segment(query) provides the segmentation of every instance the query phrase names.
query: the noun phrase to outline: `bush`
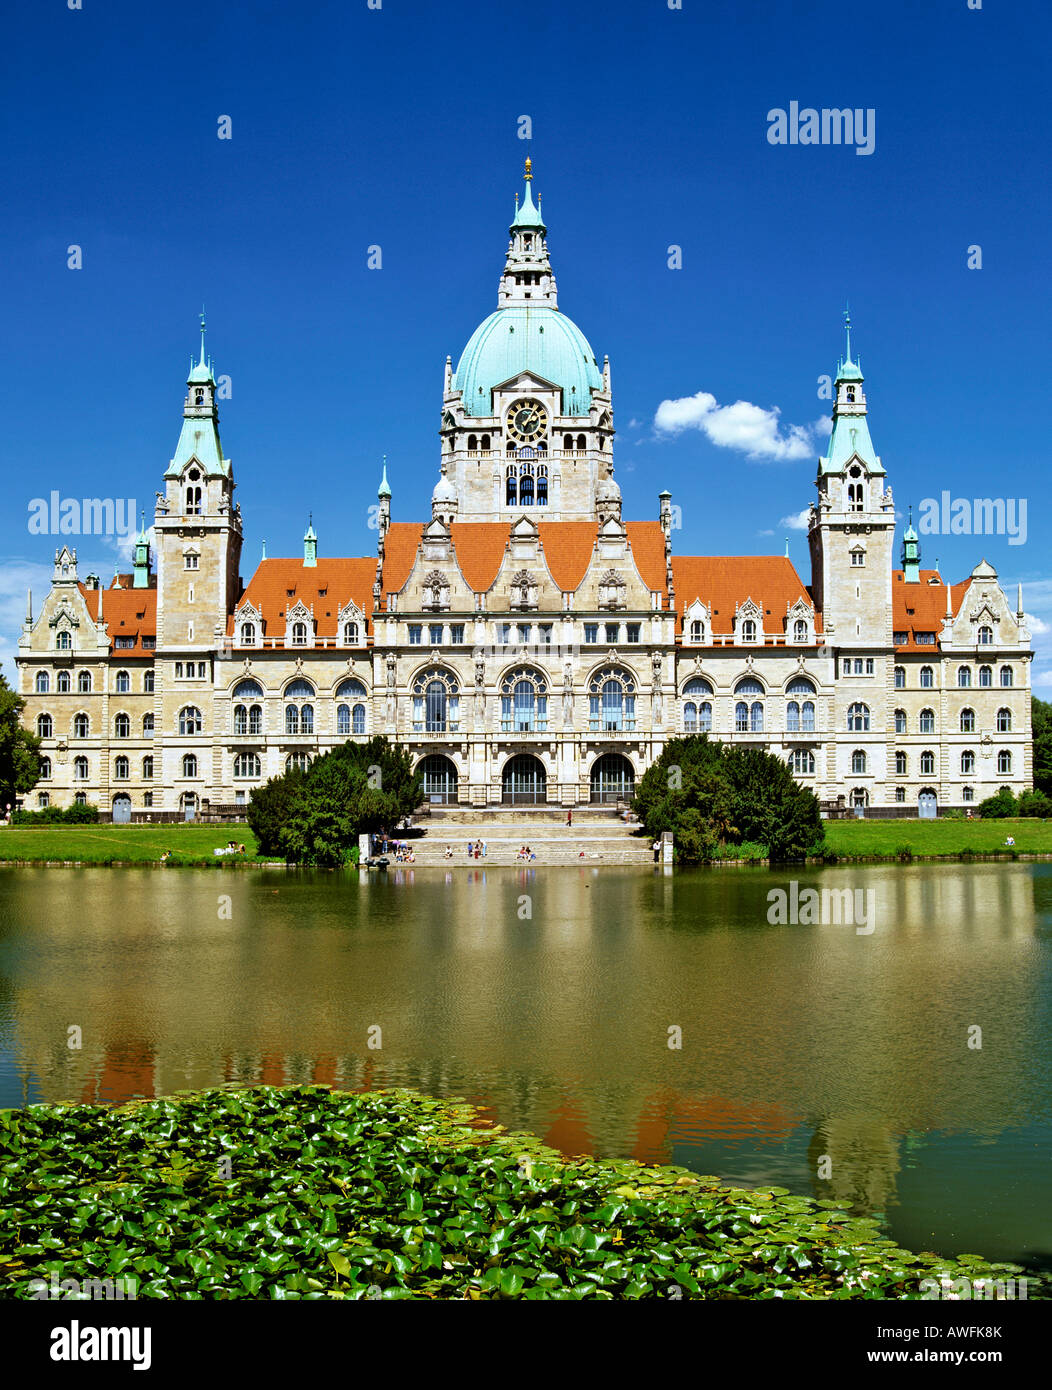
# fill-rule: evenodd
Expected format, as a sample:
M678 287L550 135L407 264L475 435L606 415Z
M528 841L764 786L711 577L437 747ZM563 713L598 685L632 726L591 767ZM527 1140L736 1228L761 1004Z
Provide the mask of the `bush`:
M1041 790L1023 791L1017 799L1008 787L1002 787L996 795L983 801L978 808L979 814L983 819L998 818L1052 818L1052 800Z
M1017 807L1016 798L1008 787L1002 787L996 795L985 800L978 805L978 815L985 819L1014 817L1017 813Z
M641 780L632 804L650 839L669 829L673 832L678 860L695 862L735 856L742 843L765 848L772 861L799 859L822 852L824 837L818 802L812 791L797 784L786 762L761 749L711 742L705 734L672 740Z
M98 823L99 813L97 806L76 803L66 808L51 805L37 811L17 810L12 813L12 824L21 825L86 824Z
M280 838L282 829L289 820L306 773L298 770L293 770L282 776L269 779L263 786L252 790L246 813L246 820L257 840L257 854L264 856L273 856L282 853Z

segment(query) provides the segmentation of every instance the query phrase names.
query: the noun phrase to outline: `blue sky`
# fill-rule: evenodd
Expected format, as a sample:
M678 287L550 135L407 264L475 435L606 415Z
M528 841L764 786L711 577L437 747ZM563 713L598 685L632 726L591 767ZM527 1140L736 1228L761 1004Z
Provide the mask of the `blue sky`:
M1036 631L1035 685L1052 685L1052 570L1046 493L1049 263L1046 99L1052 19L1043 3L950 0L832 3L828 0L684 0L680 11L659 0L425 4L420 0L228 5L53 0L20 9L9 24L3 93L7 201L0 231L7 506L0 517L0 654L7 674L29 583L43 591L58 538L28 534L29 502L39 495L133 497L149 512L178 435L185 376L203 302L217 371L232 378L220 423L245 520L244 579L249 579L265 537L269 554L296 554L311 510L324 554L372 554L368 512L386 453L396 520L422 519L437 475L442 368L492 309L525 151L518 119L531 117L535 186L543 201L561 305L613 367L617 471L629 518L654 517L663 486L682 508L681 553L780 553L784 545L809 579L805 533L787 523L809 505L827 405L818 388L843 348L842 310L849 301L877 445L900 508L930 496L1027 498L1026 544L1000 536L925 536L922 561L957 581L985 555L1008 584L1021 580ZM791 104L874 111L875 149L768 142L768 111ZM80 537L81 566L113 573L113 541ZM382 246L383 269L367 269L368 246ZM82 247L83 269L67 269L68 246ZM669 416L694 422L674 432L657 428ZM669 246L682 247L682 269L668 269ZM970 246L981 246L982 269L967 268ZM232 139L217 139L219 117L231 118Z

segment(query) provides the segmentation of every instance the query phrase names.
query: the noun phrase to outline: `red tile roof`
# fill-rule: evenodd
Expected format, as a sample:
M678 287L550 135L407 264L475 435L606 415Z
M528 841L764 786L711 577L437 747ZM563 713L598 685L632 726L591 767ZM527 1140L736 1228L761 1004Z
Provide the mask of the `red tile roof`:
M800 599L813 606L812 596L788 558L779 556L709 557L673 556L672 565L677 613L677 629L681 632L684 610L697 599L711 608L714 635L732 635L736 607L750 598L764 610L764 632L777 634L784 631L787 608ZM822 618L820 612L816 616L816 632L822 632Z
M238 610L249 603L262 612L266 637L284 637L286 608L300 601L313 610L316 636L327 638L336 637L339 611L351 600L366 614L367 631L371 620L376 564L375 559L367 558L319 558L315 567L307 567L299 558L274 558L261 561L237 606ZM228 635L233 635L237 612L228 621Z
M896 644L896 650L903 652L929 652L939 648L939 636L946 611L947 585L936 570L920 570L918 583L906 583L903 570L894 570L892 576L893 632L908 632L909 640L905 643ZM950 586L952 614L956 616L971 582L970 579ZM934 633L935 643L917 643L916 632Z
M117 576L121 582L120 587L101 589L88 588L82 583L78 584L92 620L98 622L100 593L102 597L102 616L106 625L112 651L128 657L152 654L153 647L143 647L142 637L156 638L157 588L132 589L132 575ZM135 639L131 648L116 648L117 637Z

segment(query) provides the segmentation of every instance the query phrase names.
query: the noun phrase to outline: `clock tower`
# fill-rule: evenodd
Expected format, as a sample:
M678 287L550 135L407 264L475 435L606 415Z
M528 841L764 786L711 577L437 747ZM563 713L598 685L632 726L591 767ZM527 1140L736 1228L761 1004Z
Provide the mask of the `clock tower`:
M580 328L558 308L556 283L549 256L546 225L532 193L532 160L526 159L524 194L511 223L504 269L498 289L498 308L474 331L454 371L451 357L446 362L441 429L443 486L455 490L459 520L514 521L525 515L534 521L599 520L600 500L613 490L613 431L609 363L600 364Z

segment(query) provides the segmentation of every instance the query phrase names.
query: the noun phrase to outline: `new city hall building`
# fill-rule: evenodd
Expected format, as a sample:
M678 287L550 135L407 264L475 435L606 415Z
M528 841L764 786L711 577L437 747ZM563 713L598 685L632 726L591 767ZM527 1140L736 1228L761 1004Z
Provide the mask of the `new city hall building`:
M152 548L141 534L132 571L108 585L78 573L76 551L58 550L51 589L34 616L31 597L16 657L27 725L42 737L43 773L26 806L88 801L116 820L173 814L191 817L246 803L251 788L346 741L383 733L411 748L430 800L474 805L603 802L622 800L671 737L697 732L768 747L828 804L915 815L977 802L1006 784L1016 791L1031 786L1029 644L1020 595L1014 611L985 561L957 584L920 567L918 538L911 526L902 541L902 568L894 569L895 515L891 489L870 435L862 373L850 351L837 370L831 439L819 466L809 525L810 585L784 556L676 556L673 497L660 493L654 520L626 520L614 472L611 370L558 305L544 222L533 200L527 160L526 193L513 219L496 309L474 331L455 368L447 358L442 405L440 473L427 519L399 520L385 470L378 496L376 556L328 559L309 526L301 558L264 558L245 586L240 578L242 525L232 468L220 445L215 377L203 354L188 379L181 432L155 507Z

